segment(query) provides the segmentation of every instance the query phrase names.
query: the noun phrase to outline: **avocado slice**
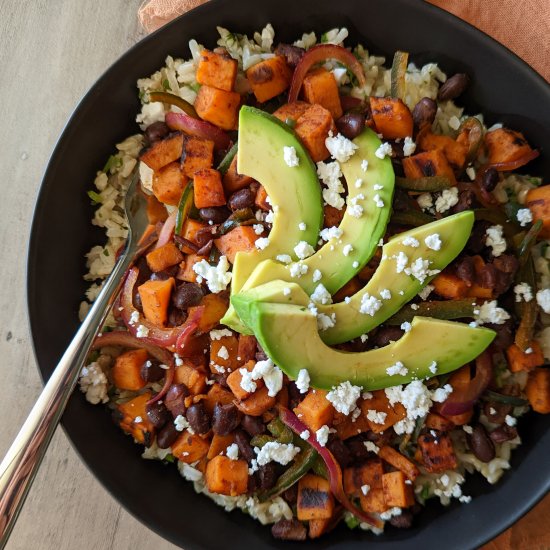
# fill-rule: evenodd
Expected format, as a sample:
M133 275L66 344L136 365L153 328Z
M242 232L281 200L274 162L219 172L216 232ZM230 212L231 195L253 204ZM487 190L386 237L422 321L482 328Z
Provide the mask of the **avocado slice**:
M346 302L324 305L316 304L317 312L331 317L335 316L335 325L321 332L320 336L323 341L330 345L348 341L370 331L393 315L415 296L435 275L430 275L422 282L417 278L402 271L397 274L395 257L401 252L407 255L409 265L420 258L429 261L429 270L442 270L460 253L469 238L474 221L473 211L465 211L394 236L382 247L382 256L383 260L367 284ZM249 306L256 301L290 303L306 306L310 303L310 297L297 284L281 281L273 281L232 297L232 303L240 302L239 311L243 312L242 321L250 327ZM360 312L363 299L370 296L376 297L382 304L373 316ZM429 248L425 241L429 236L437 235L441 242L439 251ZM254 272L262 272L258 278L268 277L271 262L262 262ZM388 289L392 296L388 299L383 299L380 293ZM416 248L402 243L415 241L419 244Z
M298 305L256 302L250 306L248 315L255 334L267 356L292 379L297 379L300 369L307 369L313 388L329 389L345 381L361 386L368 391L408 383L415 379L421 379L450 372L473 360L490 345L497 333L487 328L473 328L466 324L423 317L414 317L410 331L397 341L379 349L358 353L343 352L328 347L319 336L316 318L307 308ZM406 374L388 374L387 370L400 361L407 370ZM429 369L435 360L435 372ZM239 304L235 303L237 311L241 315Z
M280 121L275 117L254 107L242 106L239 115L239 125L237 163L239 172L255 179L264 186L273 204L273 222L269 238L269 245L263 249L237 253L232 271L231 294L238 293L254 269L261 261L275 257L280 254L290 254L295 258L293 248L297 242L304 240L312 246L316 245L323 218L322 196L315 165L290 127ZM284 146L294 148L300 164L294 167L288 166L284 159ZM240 323L236 315L230 308L222 322L230 326ZM305 230L298 228L301 223L305 224Z

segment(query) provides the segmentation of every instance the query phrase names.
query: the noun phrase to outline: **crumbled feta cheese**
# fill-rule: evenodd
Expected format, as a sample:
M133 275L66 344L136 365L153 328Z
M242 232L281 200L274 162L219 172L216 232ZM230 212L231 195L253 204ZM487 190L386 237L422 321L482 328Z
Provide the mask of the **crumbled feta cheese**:
M411 137L407 136L404 141L403 146L403 153L405 157L411 156L415 152L416 148L416 145L414 141L413 141Z
M138 323L140 319L140 315L138 311L134 310L131 315L130 317L129 324L133 326L137 324Z
M354 261L352 264L352 267L355 269L359 267L359 263L358 261Z
M380 291L380 295L382 299L386 300L390 300L391 298L391 291L388 289L383 289Z
M355 188L361 188L363 184L363 180L360 178L358 178L355 182Z
M205 280L209 289L213 293L218 293L226 289L230 282L233 275L229 271L229 263L226 256L221 256L216 266L211 266L205 259L193 265L193 270L197 275L197 281L200 283Z
M323 184L327 187L322 193L324 201L331 206L340 210L341 210L345 203L340 194L344 192L344 188L340 179L343 176L338 162L326 163L322 161L317 164L317 173Z
M294 251L297 257L302 260L312 255L315 251L311 245L305 241L301 241L294 247Z
M366 446L367 451L377 454L379 453L380 449L377 445L370 441L365 441L364 444L365 448Z
M332 132L329 132L329 136L325 140L325 145L333 158L342 163L346 163L358 148L358 146L340 133L333 137Z
M190 427L188 420L182 415L177 415L173 422L176 430L176 431L181 432L185 429L191 428Z
M335 326L336 320L336 315L337 314L333 313L329 316L323 313L319 313L317 316L317 327L319 331L324 331Z
M373 189L376 190L380 190L384 189L384 186L380 184L374 184Z
M417 304L413 303L410 306L412 310L416 310L415 311L419 309L419 306Z
M526 302L530 302L533 298L532 289L530 285L524 282L514 285L515 301L520 303L522 300Z
M298 374L298 376L295 382L296 386L302 395L308 392L310 382L310 377L307 369L301 369Z
M338 386L333 388L327 395L326 397L332 404L337 411L346 415L349 415L356 407L356 403L360 396L362 388L361 387L352 385L349 381L345 381Z
M332 239L336 239L340 238L343 234L343 232L339 227L333 226L324 229L320 231L320 236L323 240L328 242L328 241Z
M306 231L307 227L306 223L302 222L301 221L298 225L299 230L302 231Z
M375 194L375 196L373 197L376 207L380 208L384 207L384 203L379 194Z
M401 251L394 257L396 260L396 273L400 273L404 271L407 265L409 260L407 255L403 252Z
M108 386L108 380L100 366L97 362L92 362L92 363L82 368L79 380L80 390L87 395L85 395L87 401L93 404L106 403L109 399L107 394Z
M249 371L245 368L239 368L239 372L241 375L240 387L245 391L250 393L254 393L257 389L257 385L254 379L252 371Z
M451 393L452 393L453 389L450 384L447 384L442 387L436 389L432 394L432 400L435 402L440 403L444 402Z
M265 213L265 217L264 221L267 223L268 223L272 224L274 220L274 211L269 211L266 215Z
M296 149L292 146L283 146L283 155L285 163L290 167L295 167L299 166L300 160L296 153Z
M516 216L518 221L522 227L526 226L527 225L533 221L532 213L531 212L529 208L522 208L517 211L517 215Z
M476 176L476 172L474 168L471 166L470 166L466 168L466 173L469 178L471 181L475 180Z
M364 159L361 162L361 170L365 172L367 171L368 167L368 160Z
M149 334L149 328L143 325L139 325L137 328L136 337L139 338L144 338L148 336Z
M251 476L256 472L259 470L258 463L256 459L252 459L250 462L250 466L248 470L249 475Z
M546 288L538 291L536 295L536 299L537 303L545 313L550 314L550 289Z
M410 322L406 322L406 321L402 323L400 327L404 332L408 332L411 330L412 326Z
M361 486L361 490L362 494L366 496L368 493L370 489L370 485L366 484L365 484Z
M393 151L390 143L386 142L381 144L375 152L375 156L380 159L384 159L387 156L391 156Z
M290 265L289 271L292 278L299 278L303 275L307 273L308 269L308 265L306 265L300 262L298 262Z
M211 330L209 334L211 340L215 340L215 341L219 340L223 337L229 337L233 335L233 334L230 330L223 328L224 329L219 329Z
M348 214L356 218L360 218L362 217L364 212L364 208L360 205L356 204L348 204L347 211Z
M292 259L290 255L286 254L281 254L276 256L276 260L282 263L287 264L291 263L292 261Z
M380 412L376 410L368 410L366 415L367 419L375 424L382 424L386 421L387 413L383 412Z
M514 417L510 415L506 415L505 419L505 423L509 426L512 427L516 425L517 423L517 419Z
M436 361L432 361L428 368L431 373L435 375L436 374L438 369L437 368L437 363Z
M137 416L135 417L133 422L136 423L141 423L143 422L143 418L141 416Z
M329 427L326 425L324 425L316 431L316 439L320 446L325 447L326 444L328 440L329 432Z
M226 452L225 453L228 459L236 461L237 459L238 461L239 453L239 449L237 444L233 443L226 448Z
M322 274L320 270L319 269L315 269L313 273L312 278L313 282L317 282L322 279Z
M301 439L306 440L311 436L309 435L311 435L309 430L305 430L300 433L300 435Z
M353 246L350 244L346 244L343 248L342 253L343 251L344 256L349 256L350 254L353 250Z
M286 465L291 462L300 451L300 448L295 446L292 444L286 444L273 441L268 441L261 449L255 446L254 450L257 456L257 466L263 466L270 462L276 462L282 465Z
M422 258L417 258L410 266L404 269L404 271L407 275L411 275L413 276L422 283L423 283L427 276L429 276L431 272L429 269L429 260L425 260Z
M217 355L222 359L226 360L229 359L229 353L226 347L227 346L221 346L219 350Z
M363 314L367 314L373 317L377 311L382 307L382 302L375 297L366 293L362 296L359 311Z
M418 295L422 300L426 300L435 287L432 285L427 284L418 294Z
M469 425L465 424L467 425L463 425L463 429L465 433L470 434L474 433L473 432L473 428Z
M265 237L261 237L255 241L255 245L258 250L262 250L268 247L270 243L270 242L269 238Z
M264 226L261 224L253 224L253 229L256 235L260 235L262 234L264 230Z
M323 284L319 284L315 289L311 296L312 301L318 304L326 305L332 303L332 297Z
M498 257L506 250L507 246L506 240L503 236L503 229L501 225L494 225L487 228L486 233L486 246L491 247L493 256Z
M441 248L442 242L440 238L439 234L435 233L435 234L428 235L424 240L425 243L428 248L435 251L439 251Z
M422 210L426 210L432 207L433 205L433 198L431 194L431 193L426 192L421 194L417 197L417 202L418 204Z
M363 343L367 341L368 339L368 334L362 334L360 337L361 342Z
M437 212L442 213L448 210L454 206L458 203L458 187L452 187L442 191L440 196L436 199L435 206Z
M268 390L268 395L274 397L281 390L283 381L283 375L281 370L269 359L262 361L258 361L251 372L244 368L240 368L241 380L240 385L243 390L252 393L256 391L257 387L256 380L264 379L263 380Z
M291 293L291 289L288 287L284 287L283 290L283 295L285 296L289 296Z
M454 115L449 118L448 123L449 127L454 130L458 130L460 126L460 120Z
M394 365L391 366L386 369L387 374L390 376L398 375L405 376L408 374L408 370L401 361L397 361Z
M415 238L410 236L403 238L402 244L405 246L409 246L414 248L419 247L419 241Z
M510 319L510 315L502 308L498 307L496 300L483 303L478 310L474 310L475 319L478 324L490 323L495 324L503 324L506 320Z

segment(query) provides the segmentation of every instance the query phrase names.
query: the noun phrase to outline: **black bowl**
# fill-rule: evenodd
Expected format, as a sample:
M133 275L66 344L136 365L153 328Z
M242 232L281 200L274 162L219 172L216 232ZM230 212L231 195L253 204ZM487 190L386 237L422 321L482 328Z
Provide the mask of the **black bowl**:
M389 60L396 49L410 51L415 62L437 61L447 73L468 72L473 82L461 101L469 113L485 112L488 123L503 122L525 133L530 142L543 150L542 156L528 167L535 174L550 175L550 157L543 152L550 149L550 86L518 58L485 35L443 11L416 0L299 0L214 0L171 23L132 48L101 77L77 107L57 145L46 172L37 203L30 241L28 268L28 293L29 315L36 356L44 379L48 377L78 326L77 311L86 286L82 280L85 252L103 238L89 223L93 212L85 191L91 187L96 172L117 142L138 130L134 120L139 107L135 85L137 79L158 70L167 54L189 57L187 42L192 37L211 48L217 39L216 24L240 32L253 32L271 21L277 32L277 40L289 41L312 29L318 32L345 25L351 32L347 44L362 42L373 52L386 55ZM140 459L140 448L114 426L104 407L91 407L78 392L70 400L62 424L85 463L119 502L144 523L168 539L188 549L229 547L298 549L298 544L273 541L269 530L237 511L229 514L204 497L195 495L192 486L180 477L174 467ZM550 433L544 416L531 415L519 423L524 443L512 456L512 468L494 488L474 475L464 490L475 497L469 505L429 506L413 529L406 531L389 530L381 537L341 528L316 543L319 548L358 548L367 543L386 548L475 548L501 532L534 505L550 488Z

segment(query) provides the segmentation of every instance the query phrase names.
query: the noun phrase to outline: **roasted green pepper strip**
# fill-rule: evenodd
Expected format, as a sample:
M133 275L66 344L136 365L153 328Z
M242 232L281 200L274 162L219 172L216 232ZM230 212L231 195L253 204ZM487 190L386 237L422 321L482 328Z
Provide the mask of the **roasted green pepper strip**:
M524 353L532 344L533 336L538 313L536 300L534 298L528 302L523 301L519 303L519 314L521 321L515 335L515 343ZM516 282L521 283L527 283L532 289L536 289L536 282L534 265L532 256L529 251L527 260L520 268L516 277Z
M197 113L193 105L187 101L177 95L166 92L149 92L149 98L151 102L161 102L176 106L186 113L188 115L194 118L198 119L200 118Z
M281 421L279 417L275 417L267 426L267 427L271 434L276 438L277 442L284 444L291 443L294 439L292 430Z
M292 464L278 479L275 485L270 489L259 494L258 497L261 502L277 496L288 489L296 483L312 468L318 457L317 453L312 447L308 445L296 457Z
M391 217L390 222L395 224L416 227L418 227L435 221L435 218L431 216L420 211L414 210L410 210L405 212L393 212Z
M255 436L250 440L250 444L253 448L254 447L262 448L266 443L270 442L274 442L276 441L275 437L265 434L260 434Z
M539 234L543 227L543 223L542 220L537 220L535 224L531 227L522 240L518 247L518 255L521 264L527 261L529 257L531 249L536 243L537 238Z
M416 316L434 317L432 318L447 320L474 317L473 311L475 308L473 297L468 299L441 301L428 301L416 304L417 309L413 309L410 305L403 308L393 316L385 323L393 326L400 325L404 322L410 322Z
M237 147L238 145L236 141L232 146L226 154L218 166L218 170L222 175L222 176L226 174L233 160L237 153Z
M495 392L491 390L487 390L482 397L483 400L489 401L512 405L513 406L523 406L527 404L527 400L514 396L506 395Z
M253 224L258 223L254 215L253 211L249 208L239 210L235 211L219 228L219 234L223 235L227 233L233 229L238 226L245 225L249 225Z
M317 456L315 461L312 466L313 471L315 474L327 479L329 478L329 473L326 465L323 459L319 456Z
M391 97L403 100L405 99L406 89L406 82L405 77L408 63L409 53L401 51L396 51L393 59L390 76L391 76Z
M431 177L425 177L410 179L412 178L396 177L395 180L396 186L407 190L414 191L431 192L440 191L451 187L452 184L449 178L444 176L433 176Z
M192 180L185 188L183 192L178 205L178 209L176 217L175 232L176 235L180 235L184 224L189 215L190 211L193 206L194 192L194 186Z

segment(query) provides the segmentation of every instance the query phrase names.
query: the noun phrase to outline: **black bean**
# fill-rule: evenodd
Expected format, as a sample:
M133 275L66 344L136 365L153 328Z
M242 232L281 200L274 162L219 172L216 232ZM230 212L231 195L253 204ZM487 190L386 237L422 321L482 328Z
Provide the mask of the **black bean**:
M179 265L175 265L169 267L164 270L157 272L151 274L150 279L153 280L167 280L172 277L175 277L179 269Z
M381 347L388 345L390 342L399 340L405 332L401 328L394 326L387 326L379 329L376 333L372 338L372 344L376 346Z
M189 396L189 389L183 384L173 384L169 389L164 399L164 403L174 418L180 415L185 415L186 409L184 401L187 396Z
M413 515L411 511L403 510L401 514L394 516L390 517L389 523L393 526L400 529L407 529L411 527L413 520Z
M353 139L359 135L363 130L365 126L365 116L356 112L350 112L345 114L336 120L336 126L339 132L349 139Z
M148 418L155 428L159 429L163 427L166 423L173 420L170 414L164 403L157 402L150 404L146 405L146 413Z
M203 208L199 209L199 215L201 219L207 222L211 222L214 224L219 224L224 222L229 217L231 213L226 206L221 206L217 207L211 207Z
M468 283L471 284L475 281L475 276L474 259L470 256L465 256L458 260L455 268L456 274L459 278Z
M165 123L161 121L157 121L148 126L145 132L145 136L148 142L152 144L153 143L159 141L168 135L169 131L168 127Z
M285 540L303 541L306 540L307 534L306 528L301 522L294 518L290 520L281 520L274 524L271 529L272 536L276 539Z
M251 436L259 435L265 432L266 428L261 417L255 417L247 415L243 415L241 421L241 425L244 430Z
M346 468L350 464L352 459L350 451L342 440L336 437L330 440L327 444L327 448L333 455L342 468Z
M461 191L460 190L458 201L456 205L452 207L451 212L454 214L462 212L466 210L471 209L476 199L475 194L471 189L466 189Z
M484 406L484 410L485 414L490 422L496 424L500 424L504 422L506 417L512 410L512 406L508 404L488 401Z
M284 56L288 64L291 68L295 68L305 53L305 49L292 45L282 43L277 46L275 50L275 54Z
M176 429L173 422L170 421L158 432L157 437L157 444L160 449L165 449L171 446L176 440L180 434Z
M489 289L494 289L496 285L497 279L497 271L492 263L488 263L481 267L476 275L476 281L481 287Z
M413 116L414 123L417 128L420 128L425 125L432 125L435 119L437 111L437 106L436 102L432 99L428 97L424 97L418 101L413 110L412 116Z
M250 444L250 438L244 430L238 429L235 433L235 441L239 449L239 455L249 463L255 456L253 449Z
M223 405L224 404L217 403L214 408L212 423L212 428L215 434L222 436L227 435L235 429L236 429L240 422L242 415L235 405L231 403Z
M491 345L495 348L503 351L507 349L514 343L514 333L515 335L514 327L514 323L513 319L507 319L504 323L500 324L495 324L489 323L484 325L485 327L495 331L496 332L496 336Z
M142 366L140 371L140 375L142 379L146 382L156 382L162 379L165 375L165 370L161 368L159 363L156 361L147 360Z
M346 441L346 445L349 450L352 461L367 459L371 456L365 445L366 438L361 434L361 435L351 438Z
M235 192L229 197L228 204L229 208L234 211L248 208L252 208L254 206L255 196L250 188L245 188Z
M460 96L465 90L468 85L470 80L467 74L463 73L457 73L448 79L440 88L438 94L438 99L442 101L455 99Z
M263 490L268 490L272 488L275 484L277 480L277 472L275 464L272 462L267 463L267 464L260 466L257 473L259 480L259 488Z
M172 296L172 302L175 307L181 309L186 309L189 307L198 305L203 297L203 292L200 285L194 283L182 282L176 289Z
M204 405L200 402L191 405L187 410L186 415L187 420L191 428L195 433L199 434L203 434L207 433L210 429L211 421L210 416L206 410Z
M282 496L289 504L293 504L296 503L298 495L298 483L295 483L287 489L282 495Z
M473 454L481 461L486 463L489 462L495 458L495 449L494 444L488 435L486 429L480 424L478 424L473 427L473 432L467 436L468 444Z
M492 431L489 435L492 441L496 443L502 443L516 438L518 434L516 428L505 424Z
M499 181L499 177L498 172L495 168L492 167L484 172L481 182L481 187L487 191L490 192L494 190Z

